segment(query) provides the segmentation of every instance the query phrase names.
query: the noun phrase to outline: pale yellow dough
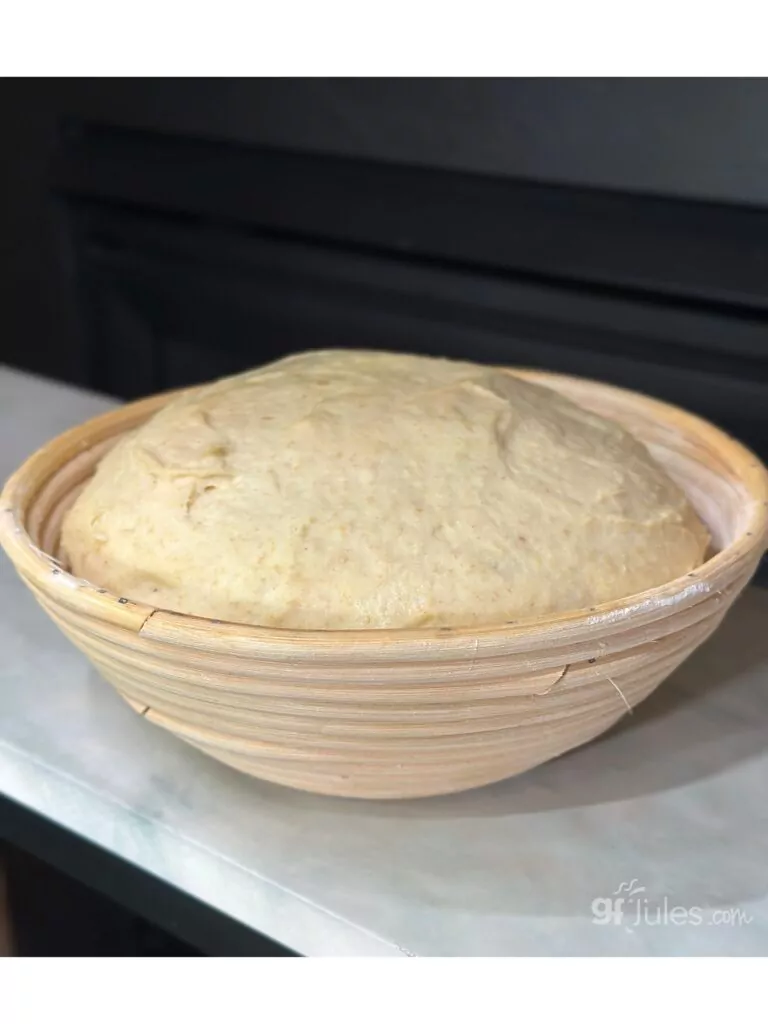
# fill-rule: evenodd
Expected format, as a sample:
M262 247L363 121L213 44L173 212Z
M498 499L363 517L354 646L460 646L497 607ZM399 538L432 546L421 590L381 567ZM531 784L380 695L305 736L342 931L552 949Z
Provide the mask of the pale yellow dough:
M105 458L65 519L62 544L75 574L120 595L160 607L223 620L295 628L332 629L492 624L592 606L658 585L697 567L704 559L709 536L682 493L637 441L616 425L583 410L551 390L525 382L507 372L472 364L384 353L329 351L307 353L203 387L175 400L117 446Z

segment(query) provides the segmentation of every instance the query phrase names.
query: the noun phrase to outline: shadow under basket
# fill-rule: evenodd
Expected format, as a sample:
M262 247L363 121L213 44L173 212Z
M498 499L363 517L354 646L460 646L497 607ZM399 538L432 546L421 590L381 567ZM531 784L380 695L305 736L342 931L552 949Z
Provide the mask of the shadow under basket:
M70 575L57 559L61 520L102 456L122 434L144 421L173 396L164 394L122 407L62 434L27 460L8 482L0 499L0 540L19 573L51 618L136 711L218 760L260 778L316 793L371 798L419 797L467 790L520 773L596 737L642 700L711 634L754 572L768 544L768 474L754 454L710 424L676 408L635 393L587 380L528 371L510 371L563 393L578 403L629 428L681 485L711 531L715 552L699 570L641 594L574 613L484 628L427 628L414 630L296 631L257 627L189 616L135 603Z

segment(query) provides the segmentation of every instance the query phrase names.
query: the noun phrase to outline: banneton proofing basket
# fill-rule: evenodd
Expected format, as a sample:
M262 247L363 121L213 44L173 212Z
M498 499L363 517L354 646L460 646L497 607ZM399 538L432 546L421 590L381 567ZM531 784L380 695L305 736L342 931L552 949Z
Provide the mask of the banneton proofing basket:
M697 571L623 600L552 617L476 628L428 628L411 630L301 631L257 627L179 614L137 603L70 575L57 559L61 520L97 463L114 442L169 401L168 393L127 405L64 433L31 456L8 482L0 499L0 539L22 578L54 621L138 713L226 764L261 778L317 793L374 798L417 797L466 790L525 771L599 735L648 695L715 629L753 573L768 544L768 475L756 456L710 424L676 408L635 393L586 380L529 371L509 371L556 390L629 428L682 486L712 533L716 553Z

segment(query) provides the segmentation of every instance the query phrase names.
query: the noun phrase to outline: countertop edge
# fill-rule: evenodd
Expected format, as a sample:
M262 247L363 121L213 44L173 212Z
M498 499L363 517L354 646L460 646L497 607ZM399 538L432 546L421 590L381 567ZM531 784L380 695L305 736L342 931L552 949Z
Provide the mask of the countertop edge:
M33 758L5 741L0 740L0 791L12 800L195 898L303 956L411 956L415 955L261 875L221 856L154 819L144 819L136 811ZM198 867L183 877L174 877L171 872L160 872L133 848L130 839L137 822L150 824L155 829L164 829L175 846L184 848L185 859ZM244 899L260 890L268 895L276 906L261 919L242 913ZM77 812L76 802L71 799L72 793L87 794L89 802L87 817ZM109 806L109 813L102 816L94 812L97 804ZM222 886L222 873L230 877L230 886ZM127 826L124 832L114 826L121 821ZM229 889L226 900L221 899L223 889Z

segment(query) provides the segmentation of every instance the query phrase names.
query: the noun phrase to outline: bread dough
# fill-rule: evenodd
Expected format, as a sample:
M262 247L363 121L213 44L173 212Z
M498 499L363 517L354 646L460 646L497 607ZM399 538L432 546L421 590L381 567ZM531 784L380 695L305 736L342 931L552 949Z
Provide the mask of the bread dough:
M659 585L698 566L705 557L709 536L685 497L639 442L617 425L588 412L547 388L527 382L506 371L473 364L378 352L326 351L303 354L184 393L108 452L64 520L62 541L73 572L117 594L160 607L217 619L281 627L323 629L485 625L593 606Z

